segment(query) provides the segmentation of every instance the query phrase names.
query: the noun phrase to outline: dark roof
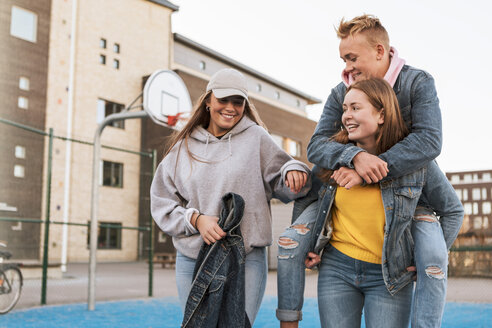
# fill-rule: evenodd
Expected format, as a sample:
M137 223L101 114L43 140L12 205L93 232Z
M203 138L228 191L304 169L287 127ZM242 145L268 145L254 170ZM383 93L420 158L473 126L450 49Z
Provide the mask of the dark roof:
M272 84L287 91L295 94L307 100L309 104L314 104L321 103L321 100L307 94L270 77L251 68L235 60L221 54L216 51L202 45L183 36L183 35L174 32L174 40L178 42L182 43L194 49L204 53L214 58L226 63L231 66L237 68L250 74L256 77Z
M180 7L168 1L164 0L146 0L157 4L158 4L173 10L174 11L178 11Z

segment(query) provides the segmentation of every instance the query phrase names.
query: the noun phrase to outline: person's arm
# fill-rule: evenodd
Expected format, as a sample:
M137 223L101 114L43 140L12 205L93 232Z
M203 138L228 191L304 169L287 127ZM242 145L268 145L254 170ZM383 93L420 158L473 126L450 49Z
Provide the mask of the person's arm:
M305 163L295 160L279 147L275 143L265 131L260 143L261 150L261 161L263 180L267 189L267 193L285 203L289 202L292 200L306 195L311 187L311 176L309 168Z
M151 196L151 210L152 216L161 230L167 234L174 237L181 236L188 236L199 233L206 244L213 243L226 235L217 223L219 219L218 217L206 215L193 208L185 206L188 202L180 194L171 176L167 171L164 164L160 164L152 182L150 194Z
M157 224L163 232L172 236L189 236L198 233L198 231L193 224L198 210L193 208L188 208L184 205L188 202L180 194L169 172L164 168L167 166L161 163L158 167L154 176L150 190L151 202L151 214Z
M462 224L464 216L464 209L453 187L434 161L428 164L427 173L427 179L423 189L423 197L428 203L428 205L432 208L439 218L444 237L448 250L450 249L458 234Z
M343 112L342 105L345 89L340 86L336 86L331 92L325 104L322 114L307 148L307 155L310 162L322 168L331 170L335 170L341 167L345 167L354 168L352 160L355 155L364 150L351 144L341 144L329 139L341 129L341 119Z
M413 81L410 87L411 107L410 111L411 123L411 130L409 135L386 152L378 156L372 155L353 145L342 145L328 139L340 129L342 112L342 103L336 99L344 99L338 88L333 89L326 103L321 117L308 147L308 159L313 163L327 169L335 170L343 166L355 169L360 176L368 183L375 183L385 177L391 178L403 176L425 166L439 155L442 147L442 126L440 109L433 78L425 72L421 72L419 76Z
M411 132L407 137L379 156L383 160L388 164L389 173L388 178L399 177L405 175L425 166L440 154L442 145L442 129L441 112L433 78L427 73L421 72L417 78L413 81L410 92L411 98Z

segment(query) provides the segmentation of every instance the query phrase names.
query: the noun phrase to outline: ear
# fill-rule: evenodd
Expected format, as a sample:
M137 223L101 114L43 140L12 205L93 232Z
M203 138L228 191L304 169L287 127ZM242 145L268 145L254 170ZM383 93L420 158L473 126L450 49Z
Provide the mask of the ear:
M379 60L383 59L385 55L386 51L386 50L382 44L378 44L376 45L377 59Z
M383 107L379 112L378 115L379 113L378 124L381 125L385 122L384 121L385 111Z

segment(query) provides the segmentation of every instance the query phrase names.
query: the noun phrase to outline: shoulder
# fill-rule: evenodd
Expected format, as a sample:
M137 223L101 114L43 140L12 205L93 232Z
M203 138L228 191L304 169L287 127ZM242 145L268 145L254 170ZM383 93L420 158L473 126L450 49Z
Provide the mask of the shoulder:
M342 102L343 102L343 99L346 92L347 87L346 86L343 82L340 82L339 84L334 87L331 91L331 95L329 96L334 96L337 101Z
M412 66L406 65L404 65L400 73L405 80L419 80L424 79L433 80L433 78L431 74L424 70L416 68Z

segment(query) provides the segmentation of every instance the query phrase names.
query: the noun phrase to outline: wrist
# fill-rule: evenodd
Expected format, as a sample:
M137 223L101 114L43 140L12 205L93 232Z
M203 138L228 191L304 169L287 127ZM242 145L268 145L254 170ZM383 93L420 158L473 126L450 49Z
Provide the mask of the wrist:
M193 223L194 228L198 230L197 226L199 218L203 215L202 213L198 213L198 216L197 214L194 220L194 225Z

